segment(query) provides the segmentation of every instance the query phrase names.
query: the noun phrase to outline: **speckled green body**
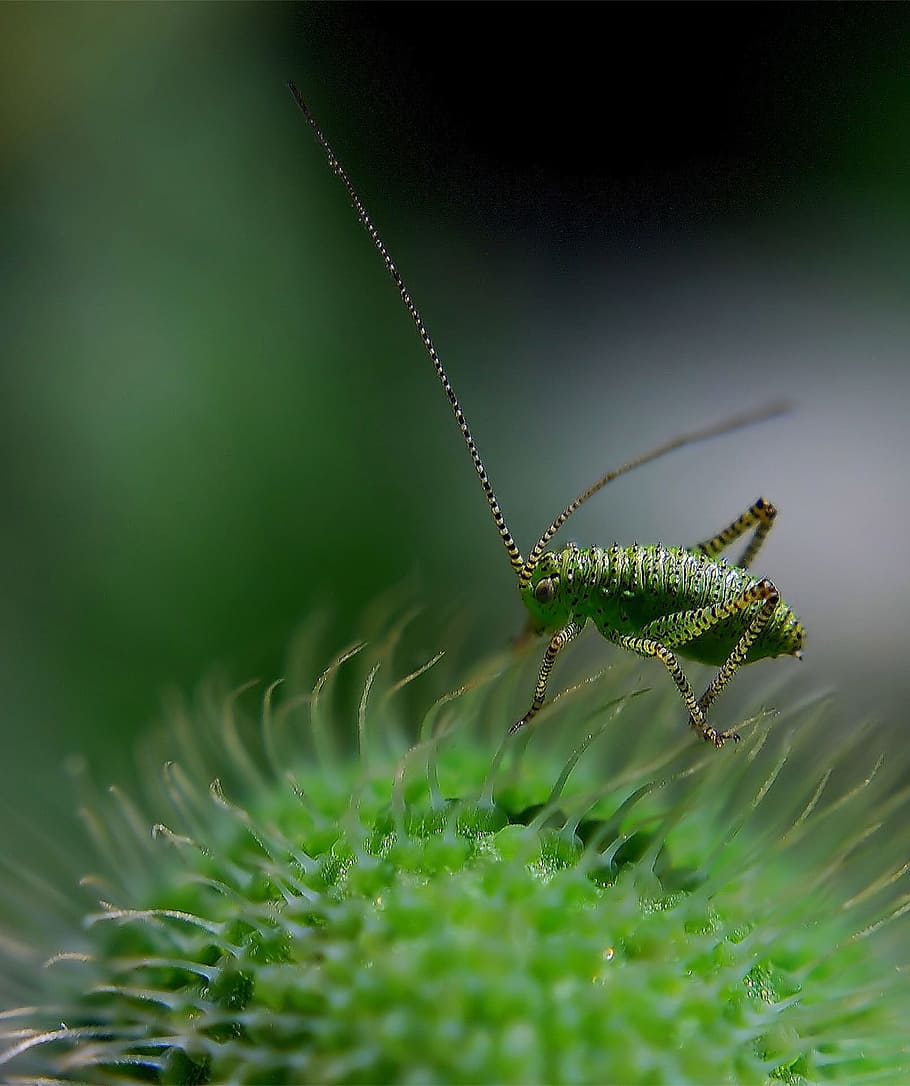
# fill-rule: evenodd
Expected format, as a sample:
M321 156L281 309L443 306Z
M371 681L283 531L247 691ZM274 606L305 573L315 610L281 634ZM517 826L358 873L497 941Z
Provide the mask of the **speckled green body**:
M529 584L521 587L521 595L537 630L551 632L565 627L571 621L592 621L609 641L625 635L646 636L649 625L661 619L662 638L681 656L709 665L722 666L740 639L745 625L742 613L720 620L702 634L688 624L688 616L694 611L731 602L762 580L748 571L683 548L658 545L579 549L572 545L556 552L544 553ZM798 654L804 640L804 628L787 603L780 598L769 620L750 647L744 661L750 663L764 658ZM534 593L537 585L542 580L551 579L556 593L550 602L541 602Z

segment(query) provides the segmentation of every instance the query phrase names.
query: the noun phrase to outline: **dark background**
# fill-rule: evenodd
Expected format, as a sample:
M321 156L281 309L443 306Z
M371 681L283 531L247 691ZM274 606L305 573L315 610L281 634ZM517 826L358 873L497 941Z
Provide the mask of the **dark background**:
M284 80L298 81L384 233L442 351L516 536L526 549L560 508L603 469L678 432L785 395L798 405L793 415L673 458L622 481L577 516L569 536L584 542L692 542L720 529L762 492L782 509L758 571L772 575L809 629L803 688L840 690L832 727L868 715L900 727L906 695L908 376L910 253L910 11L903 5L169 5L0 7L0 308L2 737L3 847L16 844L20 820L72 809L60 770L68 753L86 752L104 780L126 772L136 735L156 718L163 688L187 689L216 665L236 680L281 675L293 633L317 605L330 612L324 657L350 639L367 604L408 577L427 610L427 644L446 647L451 613L469 615L475 655L504 644L523 624L508 568L448 409L396 295L291 101ZM741 680L759 696L783 662L758 666Z

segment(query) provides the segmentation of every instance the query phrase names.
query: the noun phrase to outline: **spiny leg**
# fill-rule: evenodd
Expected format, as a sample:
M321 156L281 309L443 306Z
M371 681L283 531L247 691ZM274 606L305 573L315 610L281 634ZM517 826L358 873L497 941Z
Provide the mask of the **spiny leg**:
M687 549L695 553L700 553L712 558L718 555L737 539L754 527L754 533L736 565L746 569L751 565L764 541L769 533L777 513L776 506L760 497L752 506L720 533Z
M738 643L698 701L699 707L705 717L709 708L745 659L749 650L772 616L780 598L779 592L771 581L766 578L757 583L753 591L762 601L761 606L744 631Z
M517 731L528 723L539 712L545 701L547 684L557 656L562 649L578 636L584 625L573 620L551 637L540 668L531 706L524 716L511 727L510 734Z
M687 611L677 612L654 621L643 628L642 634L667 646L677 647L697 638L721 621L730 618L757 603L761 605L715 677L697 702L698 714L690 714L690 723L693 728L702 730L704 737L720 747L726 738L739 739L735 733L718 733L706 723L708 710L746 658L749 650L771 617L779 601L779 592L771 581L766 578L755 583L726 602Z
M656 638L615 634L610 638L620 647L644 657L652 657L658 659L663 663L677 687L689 713L691 726L705 738L720 747L729 736L718 734L708 727L704 714L695 697L694 692L674 653Z

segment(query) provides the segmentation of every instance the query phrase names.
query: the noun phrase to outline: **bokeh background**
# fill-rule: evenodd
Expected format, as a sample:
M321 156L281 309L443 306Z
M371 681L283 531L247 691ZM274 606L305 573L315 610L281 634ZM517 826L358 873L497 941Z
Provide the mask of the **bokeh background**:
M188 689L214 666L237 680L280 676L294 631L315 607L327 608L326 655L351 638L365 605L405 579L428 609L430 643L446 648L453 613L467 614L476 656L505 643L523 624L509 570L448 408L397 297L289 97L284 80L297 80L364 195L437 339L517 538L527 547L566 502L604 469L680 431L783 396L796 402L792 415L671 458L621 481L578 515L568 536L584 542L693 542L719 529L762 493L782 511L760 563L802 616L810 634L805 664L762 664L740 680L758 696L776 667L797 670L805 690L838 689L832 729L871 715L901 733L910 681L905 660L910 587L907 498L910 457L910 9L902 5L3 5L0 9L0 482L2 489L0 848L15 848L22 821L70 817L61 767L70 753L86 753L104 780L128 772L135 736L155 720L164 688Z

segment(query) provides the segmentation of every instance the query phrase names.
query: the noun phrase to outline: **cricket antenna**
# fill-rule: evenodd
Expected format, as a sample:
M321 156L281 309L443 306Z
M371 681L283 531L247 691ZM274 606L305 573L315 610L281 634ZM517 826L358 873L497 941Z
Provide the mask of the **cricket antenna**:
M498 530L514 571L521 576L524 566L523 558L509 530L466 420L435 347L409 291L356 190L295 84L289 81L288 86L298 106L326 155L330 167L345 188L360 222L367 232L395 284L440 380L466 444Z
M755 410L737 415L699 430L678 436L605 474L573 500L543 533L518 573L520 586L529 585L534 570L537 566L550 540L575 511L591 497L612 481L634 469L658 459L680 448L735 431L743 428L788 413L793 407L788 401L775 401Z

